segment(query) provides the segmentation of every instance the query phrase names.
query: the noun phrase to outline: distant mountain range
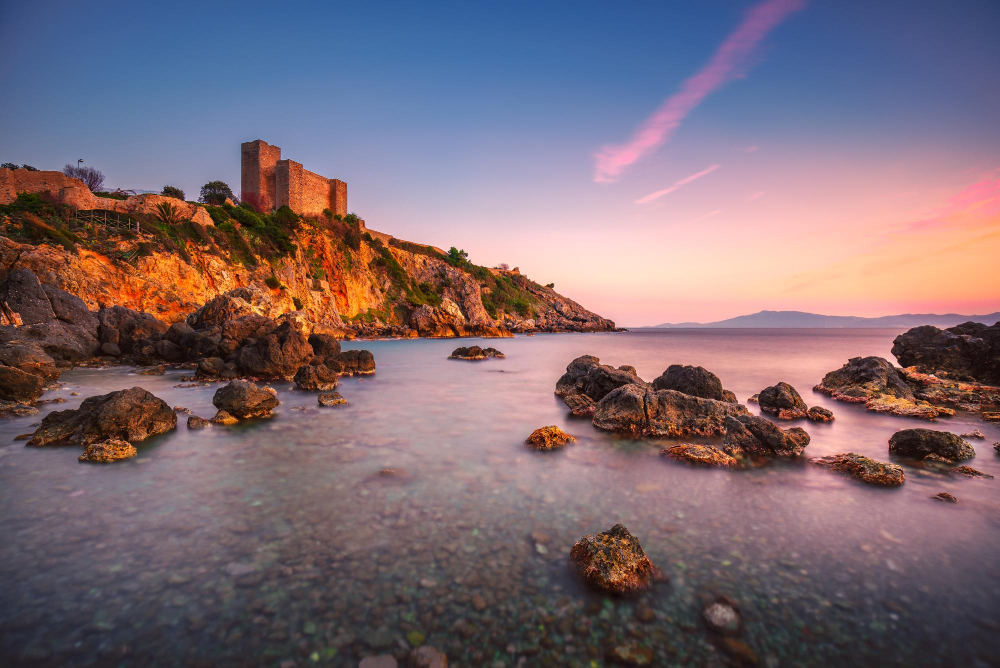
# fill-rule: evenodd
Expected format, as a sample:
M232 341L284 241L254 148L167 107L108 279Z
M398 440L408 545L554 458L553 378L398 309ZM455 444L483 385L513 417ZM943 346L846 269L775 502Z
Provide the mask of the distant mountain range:
M971 321L992 325L1000 320L1000 312L984 315L934 314L906 314L876 317L838 316L823 315L797 311L764 311L709 323L686 322L682 323L665 323L649 327L642 327L633 329L697 328L907 328L923 325L933 325L943 328Z

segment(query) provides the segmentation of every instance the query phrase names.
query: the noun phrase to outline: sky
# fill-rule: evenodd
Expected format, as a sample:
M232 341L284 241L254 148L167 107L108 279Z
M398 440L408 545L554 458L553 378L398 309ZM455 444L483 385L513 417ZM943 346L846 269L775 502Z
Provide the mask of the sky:
M372 228L421 243L464 248L475 262L490 266L505 262L623 326L721 319L764 309L870 316L912 312L1000 312L1000 4L994 0L837 0L675 0L660 2L561 2L136 3L0 2L1 160L55 170L80 158L106 173L108 185L145 191L176 184L193 199L204 182L221 178L239 192L239 144L260 137L312 171L348 182L349 206Z

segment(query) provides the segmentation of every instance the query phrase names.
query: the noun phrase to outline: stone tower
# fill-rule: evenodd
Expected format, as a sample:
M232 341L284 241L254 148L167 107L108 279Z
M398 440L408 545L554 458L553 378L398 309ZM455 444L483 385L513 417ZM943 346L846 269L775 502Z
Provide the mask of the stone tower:
M343 181L324 177L303 168L302 164L289 159L282 160L280 147L269 145L261 139L241 144L241 191L244 199L256 199L263 211L272 211L283 206L288 206L298 214L318 218L325 209L331 209L334 214L347 215L347 184Z
M256 199L262 211L269 212L277 208L276 203L276 190L275 173L277 164L281 157L281 151L280 147L270 145L260 139L250 142L246 142L241 145L241 198L246 199Z

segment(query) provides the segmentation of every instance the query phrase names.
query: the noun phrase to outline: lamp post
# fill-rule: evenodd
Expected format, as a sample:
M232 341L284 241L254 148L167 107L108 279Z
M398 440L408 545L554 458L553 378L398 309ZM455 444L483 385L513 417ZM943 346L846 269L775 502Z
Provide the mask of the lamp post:
M77 164L78 162L78 171L80 168L81 163L85 160L81 159L78 159Z

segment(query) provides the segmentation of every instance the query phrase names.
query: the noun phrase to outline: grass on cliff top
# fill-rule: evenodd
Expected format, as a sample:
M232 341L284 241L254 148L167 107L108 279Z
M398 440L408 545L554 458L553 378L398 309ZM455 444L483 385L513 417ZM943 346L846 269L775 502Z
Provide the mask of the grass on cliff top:
M514 313L523 318L534 316L538 299L527 289L532 282L522 275L494 275L488 268L474 264L468 260L468 253L452 246L443 260L455 267L463 269L475 277L483 288L482 301L485 309L491 317L496 318L499 312Z

